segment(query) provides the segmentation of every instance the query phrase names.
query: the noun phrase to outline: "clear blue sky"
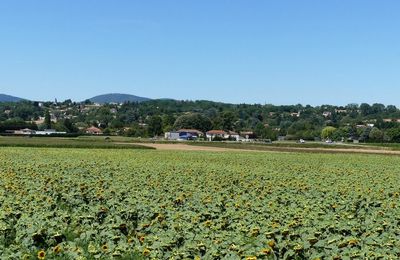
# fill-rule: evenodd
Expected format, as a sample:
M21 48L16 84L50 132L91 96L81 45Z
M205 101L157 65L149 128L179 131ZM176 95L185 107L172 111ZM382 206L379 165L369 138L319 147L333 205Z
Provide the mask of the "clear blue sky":
M202 99L239 103L306 104L345 104L355 102L377 102L400 105L400 1L396 0L275 0L106 0L1 0L0 5L0 92L30 99L47 100L71 98L78 101L100 94L113 92L126 93L153 98Z

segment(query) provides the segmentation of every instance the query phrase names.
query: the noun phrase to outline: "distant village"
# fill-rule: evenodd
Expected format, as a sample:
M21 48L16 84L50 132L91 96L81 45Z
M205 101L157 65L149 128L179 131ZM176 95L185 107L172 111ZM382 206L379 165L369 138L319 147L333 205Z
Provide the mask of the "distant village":
M39 102L25 101L10 103L0 103L0 135L46 136L108 135L118 135L147 138L154 138L177 141L199 140L214 141L234 141L239 142L289 140L328 140L357 142L361 141L386 142L400 142L400 111L394 106L387 106L380 104L352 104L345 106L332 106L328 105L315 107L298 105L286 106L239 104L229 104L207 101L154 100L143 102L109 103L105 104L94 103L87 100L83 102L73 102L69 100L61 102L56 101L50 102Z

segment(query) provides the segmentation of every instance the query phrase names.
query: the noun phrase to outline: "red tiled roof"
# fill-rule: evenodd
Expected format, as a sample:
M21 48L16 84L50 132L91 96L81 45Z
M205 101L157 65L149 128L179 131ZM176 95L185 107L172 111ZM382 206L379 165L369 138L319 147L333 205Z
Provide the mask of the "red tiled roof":
M96 127L90 127L85 130L88 132L101 133L102 132L101 129L100 129Z
M222 135L226 134L226 132L222 130L211 130L207 132L207 134L214 135Z

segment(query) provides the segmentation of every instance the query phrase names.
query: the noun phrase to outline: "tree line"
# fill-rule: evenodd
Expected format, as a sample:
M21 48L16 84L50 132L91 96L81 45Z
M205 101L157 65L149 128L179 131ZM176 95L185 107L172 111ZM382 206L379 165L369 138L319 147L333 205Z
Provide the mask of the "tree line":
M182 128L193 128L204 132L213 129L238 132L251 131L260 139L276 139L281 135L287 139L297 139L314 140L320 138L328 138L334 140L348 140L355 139L363 141L384 142L400 142L400 111L395 105L371 104L351 104L343 106L324 105L320 106L300 105L242 104L231 104L208 101L153 100L139 103L132 103L96 105L88 101L78 103L67 100L59 103L49 102L42 103L26 101L15 103L0 103L0 132L24 127L36 129L51 128L72 133L84 132L85 128L92 126L100 127L105 134L114 134L138 137L151 137Z

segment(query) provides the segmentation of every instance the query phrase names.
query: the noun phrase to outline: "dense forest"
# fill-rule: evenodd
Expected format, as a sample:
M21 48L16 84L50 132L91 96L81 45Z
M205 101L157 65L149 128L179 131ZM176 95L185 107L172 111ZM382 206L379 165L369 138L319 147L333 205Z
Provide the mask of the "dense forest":
M283 105L279 106L268 104L231 104L206 101L180 101L163 99L132 103L99 105L88 101L77 103L67 100L63 102L36 102L24 101L12 103L0 103L0 132L24 128L37 129L47 129L51 128L70 133L84 133L87 127L94 126L101 128L105 134L114 134L138 137L147 137L160 136L165 132L185 128L194 128L204 132L213 129L238 132L251 131L260 139L270 139L275 140L279 137L291 140L301 139L312 140L323 138L346 141L355 140L377 142L400 142L400 110L393 105L373 104L351 104L344 106L321 105L323 106Z

